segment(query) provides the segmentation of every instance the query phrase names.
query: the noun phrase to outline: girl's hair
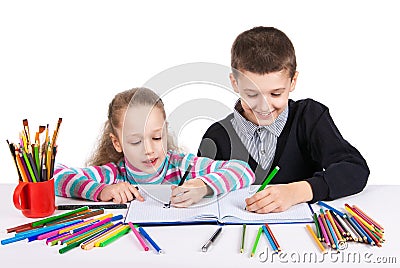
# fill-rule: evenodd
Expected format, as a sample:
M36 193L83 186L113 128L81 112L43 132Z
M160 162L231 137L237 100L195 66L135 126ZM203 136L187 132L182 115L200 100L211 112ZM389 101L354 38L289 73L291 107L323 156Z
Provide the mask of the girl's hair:
M109 105L108 112L108 119L104 124L102 133L99 139L94 152L89 158L86 163L86 165L95 166L103 165L110 162L117 162L123 159L124 155L116 151L112 143L110 136L111 133L118 137L118 136L115 130L120 128L124 125L121 120L128 107L132 107L140 105L154 107L158 107L163 114L165 120L166 119L166 115L163 102L157 94L151 90L146 88L132 88L134 89L127 90L120 93L116 94L114 98ZM168 143L168 150L175 150L179 149L174 145L173 137L169 135L167 136Z

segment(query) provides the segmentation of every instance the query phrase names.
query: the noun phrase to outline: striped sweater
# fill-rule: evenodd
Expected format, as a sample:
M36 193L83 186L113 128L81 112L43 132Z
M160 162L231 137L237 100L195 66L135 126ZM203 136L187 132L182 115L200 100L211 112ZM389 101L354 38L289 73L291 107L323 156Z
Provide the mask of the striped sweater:
M218 161L203 157L198 157L192 154L183 154L172 151L168 151L164 162L154 174L147 174L135 168L127 161L121 161L117 163L111 162L101 166L94 166L83 168L71 168L64 165L57 165L54 174L56 196L70 197L86 199L98 201L97 197L103 188L107 185L122 182L128 182L132 184L172 184L177 185L191 162L193 165L187 179L198 178L211 188L215 195L246 187L253 183L255 179L255 175L246 162L238 160Z

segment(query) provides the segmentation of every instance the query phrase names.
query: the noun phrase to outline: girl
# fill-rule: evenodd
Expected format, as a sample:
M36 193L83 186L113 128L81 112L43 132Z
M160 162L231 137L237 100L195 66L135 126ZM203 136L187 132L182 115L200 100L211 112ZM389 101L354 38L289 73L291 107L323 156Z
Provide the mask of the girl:
M255 176L247 163L238 160L216 161L206 158L188 154L177 153L172 141L168 136L165 110L163 102L157 94L147 88L135 88L117 94L109 105L108 116L97 150L88 162L91 167L76 169L61 165L57 167L54 174L56 194L60 196L80 198L98 201L112 201L116 203L124 203L136 199L140 201L144 200L134 184L155 184L166 183L175 184L172 186L171 205L178 207L187 207L199 201L205 196L217 195L248 186L254 182ZM190 164L192 167L186 181L180 187L176 186Z

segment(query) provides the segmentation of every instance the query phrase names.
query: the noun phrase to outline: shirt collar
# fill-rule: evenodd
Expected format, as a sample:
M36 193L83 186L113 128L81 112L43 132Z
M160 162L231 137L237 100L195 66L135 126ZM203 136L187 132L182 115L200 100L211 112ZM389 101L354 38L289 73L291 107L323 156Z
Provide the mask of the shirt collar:
M235 124L236 128L249 139L254 136L254 133L259 129L265 129L267 130L277 137L279 137L286 123L288 117L289 109L287 105L284 110L272 124L267 126L259 126L255 124L248 120L242 115L243 109L241 105L240 99L236 102L233 113L234 117L231 123Z

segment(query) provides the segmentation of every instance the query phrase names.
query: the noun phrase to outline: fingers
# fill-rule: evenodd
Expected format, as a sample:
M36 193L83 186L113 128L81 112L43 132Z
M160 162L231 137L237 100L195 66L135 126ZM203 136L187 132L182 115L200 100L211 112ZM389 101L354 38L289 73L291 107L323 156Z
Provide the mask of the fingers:
M121 182L116 184L106 186L102 191L100 200L103 201L108 201L112 200L115 203L125 203L134 199L135 198L140 201L144 201L144 199L139 192L137 188L129 183L125 182Z
M137 199L138 201L142 201L140 202L144 201L144 198L143 197L138 190L139 189L134 186L130 184L129 187L130 193L134 193L133 194L136 200ZM131 200L134 198L132 197L133 198L129 200Z
M278 200L277 195L269 188L267 188L262 191L255 194L251 197L245 200L246 202L246 210L253 212L260 213L268 213L278 211L280 210L280 204Z

